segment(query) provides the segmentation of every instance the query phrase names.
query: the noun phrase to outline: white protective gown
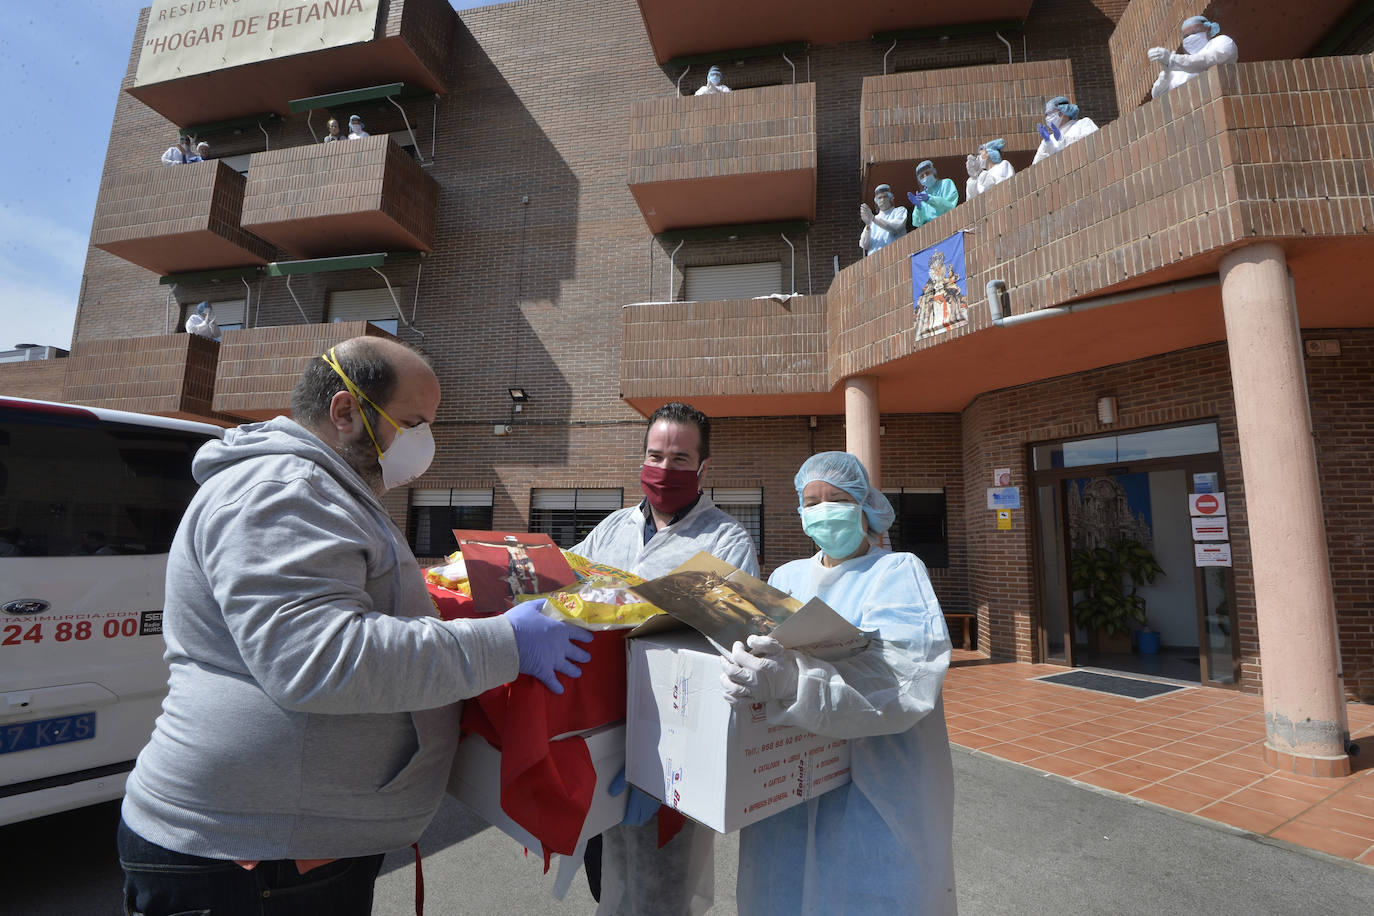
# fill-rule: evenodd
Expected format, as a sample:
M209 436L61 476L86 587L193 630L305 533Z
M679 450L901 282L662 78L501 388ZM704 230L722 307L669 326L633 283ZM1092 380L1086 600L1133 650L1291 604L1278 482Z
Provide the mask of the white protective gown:
M970 177L966 183L966 202L972 199L989 188L1011 177L1014 173L1014 169L1008 161L1004 160L984 170L976 178Z
M161 157L161 164L183 164L187 161L186 156L180 148L174 146L168 148Z
M657 817L638 827L619 825L603 833L602 886L598 916L699 916L711 907L714 901L714 831L689 819L679 833L662 849L657 848ZM703 494L683 518L659 531L645 544L644 539L645 518L639 507L622 508L605 519L570 552L650 579L669 573L702 550L756 577L760 571L752 538L744 528Z
M909 217L907 207L895 206L888 210L875 214L885 220L898 223L900 228L897 232L891 232L874 223L865 226L861 233L859 244L868 256L872 254L906 234Z
M1206 70L1222 64L1236 63L1238 56L1238 47L1228 35L1220 34L1209 40L1197 54L1174 53L1170 56L1168 68L1161 71L1151 89L1151 98L1157 98L1191 80Z
M730 88L724 84L714 85L707 83L695 91L694 95L699 96L715 94L723 94L731 92Z
M1060 128L1061 139L1055 140L1052 135L1049 140L1042 140L1033 159L1033 164L1037 163L1072 144L1097 131L1099 127L1089 118L1083 117L1071 121L1066 125Z
M828 569L817 556L785 564L773 573L768 582L803 602L816 595L853 624L877 636L860 655L833 664L800 655L798 695L790 705L775 700L765 704L768 721L797 725L822 735L851 738L851 783L742 829L737 897L740 916L861 916L956 913L952 847L953 773L940 690L952 651L946 625L923 564L915 555L875 547L864 555Z

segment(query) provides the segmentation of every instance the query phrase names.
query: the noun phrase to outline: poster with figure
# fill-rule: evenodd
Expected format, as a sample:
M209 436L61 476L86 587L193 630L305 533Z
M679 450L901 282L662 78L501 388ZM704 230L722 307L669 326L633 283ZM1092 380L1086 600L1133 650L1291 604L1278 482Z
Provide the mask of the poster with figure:
M918 337L926 337L965 324L967 317L964 233L957 232L937 244L912 255L912 270L915 318Z
M453 533L460 547L469 581L475 610L478 614L503 613L525 596L544 594L572 584L576 578L558 546L546 534L464 530L455 529Z

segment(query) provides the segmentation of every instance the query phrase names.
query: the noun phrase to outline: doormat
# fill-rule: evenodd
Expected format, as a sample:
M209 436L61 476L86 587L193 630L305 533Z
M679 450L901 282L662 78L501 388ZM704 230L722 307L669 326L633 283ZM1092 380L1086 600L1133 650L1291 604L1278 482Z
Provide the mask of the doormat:
M1072 671L1058 674L1042 676L1034 679L1046 682L1116 695L1139 700L1144 700L1187 688L1183 685L1156 682L1086 671Z

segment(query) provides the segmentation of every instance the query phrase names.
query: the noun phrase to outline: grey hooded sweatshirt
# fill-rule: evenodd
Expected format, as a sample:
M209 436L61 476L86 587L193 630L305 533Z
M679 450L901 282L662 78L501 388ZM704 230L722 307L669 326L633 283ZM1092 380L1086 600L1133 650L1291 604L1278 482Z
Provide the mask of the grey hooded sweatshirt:
M332 448L288 418L236 428L199 450L192 467L200 489L186 511L169 554L163 624L170 674L168 698L127 783L122 815L132 830L162 847L207 858L245 860L352 857L401 847L417 840L439 806L458 737L459 701L516 678L519 660L513 630L504 617L448 621L438 620L415 558L373 492Z

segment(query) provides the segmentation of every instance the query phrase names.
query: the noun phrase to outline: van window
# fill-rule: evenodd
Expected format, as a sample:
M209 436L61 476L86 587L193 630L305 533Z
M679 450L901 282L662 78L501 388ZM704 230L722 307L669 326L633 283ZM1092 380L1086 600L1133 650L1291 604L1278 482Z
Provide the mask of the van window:
M166 429L90 421L20 411L0 410L0 556L63 556L167 553L180 519L198 486L190 475L191 457L206 440L205 435Z

